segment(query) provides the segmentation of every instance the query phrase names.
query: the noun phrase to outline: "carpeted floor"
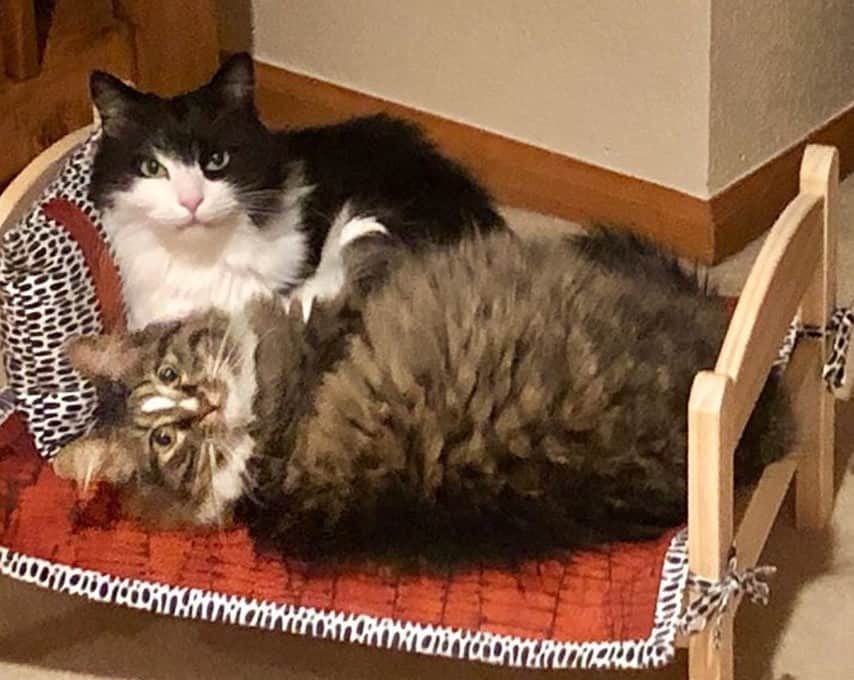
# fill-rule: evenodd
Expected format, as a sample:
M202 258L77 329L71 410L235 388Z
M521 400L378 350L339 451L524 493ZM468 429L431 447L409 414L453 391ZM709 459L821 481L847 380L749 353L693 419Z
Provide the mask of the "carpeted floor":
M447 660L434 659L216 625L188 622L91 603L0 578L0 679L99 678L234 680L272 678L287 680L374 680L381 678L415 680L441 677L465 680L527 678L599 678L603 680L684 678L684 658L665 671L650 673L524 673ZM781 568L773 584L772 603L765 609L746 604L739 613L737 629L737 678L748 680L839 680L854 669L854 646L848 642L848 622L854 619L854 504L854 477L848 472L848 459L854 447L854 404L839 404L837 433L840 489L832 527L825 535L800 534L792 528L790 507L784 512L773 533L762 560ZM848 228L854 221L854 178L843 184L840 248L840 302L847 304L854 296L854 232ZM711 272L723 293L737 293L760 245L756 243ZM508 209L509 220L525 233L547 234L572 226L549 217Z

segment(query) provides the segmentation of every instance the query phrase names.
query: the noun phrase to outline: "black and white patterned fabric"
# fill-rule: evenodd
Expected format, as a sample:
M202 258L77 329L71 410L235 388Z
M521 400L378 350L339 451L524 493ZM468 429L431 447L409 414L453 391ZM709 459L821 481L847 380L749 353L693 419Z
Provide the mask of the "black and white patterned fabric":
M828 388L837 399L847 400L851 397L852 385L847 373L848 356L852 349L850 339L854 325L854 310L849 307L841 307L836 309L824 328L812 325L804 325L798 317L791 323L774 363L774 370L781 371L788 365L798 341L802 338L830 338L829 349L822 371L822 376Z
M712 634L716 646L720 644L723 618L739 597L746 596L755 604L767 605L771 589L766 581L776 573L776 568L772 566L760 566L740 570L737 561L736 551L733 546L730 551L726 573L720 581L714 581L699 577L689 572L686 585L687 589L697 594L690 602L686 608L679 625L680 631L684 634L692 635L701 632L710 624L714 626Z
M99 135L97 131L68 158L60 174L45 191L29 214L3 236L0 246L0 339L7 376L19 411L24 414L38 451L47 458L69 440L86 432L90 425L96 401L92 386L75 373L64 357L63 346L73 335L101 332L97 295L80 248L64 229L44 213L42 207L49 199L62 198L75 204L89 217L103 235L96 211L88 197L92 160Z
M827 333L833 333L833 338L830 348L830 352L823 369L823 376L829 388L837 398L846 400L850 398L852 391L851 381L846 369L849 353L851 349L850 337L854 326L854 311L850 308L840 308L835 311L828 325Z

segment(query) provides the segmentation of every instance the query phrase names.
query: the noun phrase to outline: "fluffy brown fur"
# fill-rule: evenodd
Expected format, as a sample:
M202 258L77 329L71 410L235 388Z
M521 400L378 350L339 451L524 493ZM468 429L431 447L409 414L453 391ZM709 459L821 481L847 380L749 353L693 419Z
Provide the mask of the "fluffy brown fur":
M696 371L712 367L729 320L724 300L704 294L673 260L634 237L600 232L556 246L554 242L526 243L504 236L469 242L450 252L400 260L379 293L366 299L361 333L354 337L348 353L316 388L307 418L300 422L285 472L266 473L267 461L259 459L259 478L270 480L261 495L274 507L289 507L288 513L247 513L259 535L322 553L401 551L449 558L511 555L648 537L684 520L686 497L687 398ZM782 411L786 407L773 381L768 387L737 456L740 482L783 451ZM370 259L384 256L374 248Z
M251 336L256 384L252 417L245 430L253 451L241 473L250 483L234 501L257 540L305 554L421 556L440 561L519 557L650 536L684 521L686 505L686 421L688 394L696 371L712 367L729 319L723 299L707 295L667 256L633 237L598 231L591 236L559 242L525 242L503 234L470 241L447 251L400 257L394 246L375 238L355 245L349 256L354 288L349 297L316 308L308 323L268 302L253 306L242 324L252 332L233 338L234 354L248 362L247 338ZM770 380L737 454L737 476L742 482L784 450L786 402ZM186 321L176 341L212 324L224 338L235 320L210 315ZM230 381L229 375L205 376L181 386L189 395L210 380ZM157 380L153 367L139 384L125 385L128 395ZM192 500L191 479L175 479L175 490ZM142 472L119 481L125 486L153 483ZM163 337L149 344L174 357ZM196 430L201 426L184 415L178 426ZM84 372L99 365L87 350ZM143 470L151 451L135 457Z

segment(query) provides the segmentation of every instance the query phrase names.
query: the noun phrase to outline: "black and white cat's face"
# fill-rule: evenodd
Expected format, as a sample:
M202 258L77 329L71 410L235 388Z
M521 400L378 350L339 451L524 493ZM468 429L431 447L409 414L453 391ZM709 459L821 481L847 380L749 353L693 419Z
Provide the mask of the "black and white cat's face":
M259 225L274 211L280 198L280 179L270 134L259 120L254 107L254 80L251 58L239 54L226 62L209 83L194 91L168 99L135 90L111 75L95 71L91 77L92 98L102 121L103 138L95 157L91 193L96 206L111 213L111 224L146 224L167 233L200 233L247 218Z
M73 366L98 385L100 402L95 431L63 448L54 461L55 472L84 486L93 481L105 481L133 493L171 499L169 503L182 511L188 522L196 525L221 524L233 505L246 489L246 464L255 446L248 429L252 419L252 404L256 387L254 361L255 333L221 314L212 312L178 323L153 326L128 336L85 336L72 342L67 351ZM172 508L161 508L160 512L175 514Z

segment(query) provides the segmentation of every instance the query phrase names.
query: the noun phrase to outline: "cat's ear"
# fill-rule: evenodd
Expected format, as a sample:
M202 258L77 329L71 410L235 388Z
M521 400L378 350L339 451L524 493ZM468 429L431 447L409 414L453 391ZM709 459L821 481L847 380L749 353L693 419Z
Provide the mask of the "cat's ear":
M251 56L247 53L239 53L232 56L225 61L211 80L208 87L230 104L238 108L254 108L254 68Z
M117 440L101 434L93 434L73 441L62 448L54 458L52 462L54 473L61 478L73 481L85 490L92 483L101 481L116 485L124 484L132 477L136 470L135 462L127 446L122 446Z
M65 352L72 366L83 375L90 378L100 377L115 380L121 379L135 360L138 350L132 346L127 336L116 334L106 335L87 335L74 337L66 344Z
M134 106L144 95L112 75L101 71L93 71L90 76L90 92L92 101L96 108L105 134L109 136L116 136L121 130L125 123L131 119Z
M132 333L126 339L130 346L135 347L141 347L156 341L164 336L173 334L186 320L173 320L171 321L159 321L150 323L143 328Z

